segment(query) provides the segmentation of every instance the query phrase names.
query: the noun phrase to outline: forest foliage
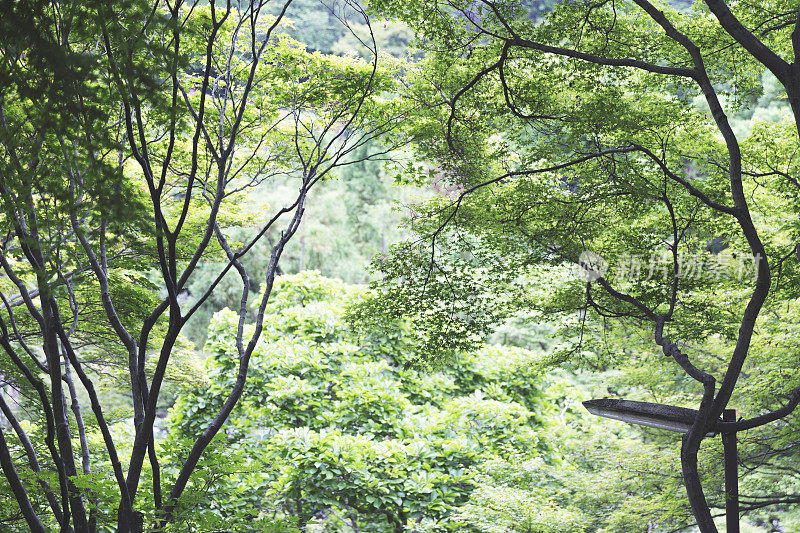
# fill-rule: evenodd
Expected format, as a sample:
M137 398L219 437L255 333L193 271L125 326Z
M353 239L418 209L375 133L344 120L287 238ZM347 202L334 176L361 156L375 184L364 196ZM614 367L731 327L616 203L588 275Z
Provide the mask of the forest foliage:
M739 461L743 531L800 529L800 475L797 470L799 381L797 352L799 239L797 162L800 73L797 5L779 0L757 7L744 3L619 1L337 2L56 2L0 2L0 228L0 411L0 528L15 531L257 531L319 533L475 531L480 533L714 531L725 507L720 438L704 438L727 407L738 411ZM699 409L693 428L684 436L592 418L579 402L609 396Z

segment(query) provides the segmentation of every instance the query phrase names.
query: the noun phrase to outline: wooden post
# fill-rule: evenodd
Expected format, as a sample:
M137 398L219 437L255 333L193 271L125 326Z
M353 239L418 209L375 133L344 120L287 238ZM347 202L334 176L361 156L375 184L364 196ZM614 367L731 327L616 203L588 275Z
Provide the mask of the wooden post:
M739 533L739 506L738 483L738 459L736 433L735 431L722 433L724 456L726 505L726 529L727 533ZM726 409L723 414L723 422L736 422L736 411L732 409Z

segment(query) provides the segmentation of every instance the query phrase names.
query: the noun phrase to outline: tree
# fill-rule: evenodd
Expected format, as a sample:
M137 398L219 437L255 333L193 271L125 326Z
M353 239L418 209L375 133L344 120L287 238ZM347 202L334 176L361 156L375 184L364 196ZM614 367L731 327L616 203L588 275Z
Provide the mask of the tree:
M198 515L190 512L192 501L214 501L204 507L217 511L220 527L235 529L241 523L275 515L292 519L303 532L315 524L340 532L342 525L355 531L462 531L470 520L454 518L460 507L468 502L477 484L473 468L489 461L509 461L509 455L526 453L542 464L549 463L558 451L543 443L542 427L553 414L538 365L539 354L518 348L491 345L460 356L456 364L436 372L408 365L420 357L407 329L397 323L392 331L358 334L343 320L349 304L364 299L364 290L309 272L278 277L268 309L273 319L253 355L253 367L243 398L229 418L215 463L206 466L206 476L196 481L185 504L187 522L179 522L186 530ZM215 315L208 333L207 383L188 384L170 412L170 433L161 445L176 446L202 429L220 407L235 366L236 313L226 309Z
M800 114L800 20L796 6L775 1L758 7L715 0L697 2L688 12L641 0L560 3L539 23L517 2L483 0L476 2L383 2L373 9L411 25L428 54L410 80L409 101L428 104L407 131L416 141L418 164L403 170L406 181L433 183L444 194L418 208L410 224L419 236L380 260L385 295L362 307L362 318L405 316L419 325L420 336L434 353L445 354L480 339L493 324L521 310L551 318L561 316L569 345L552 356L598 367L649 365L658 391L677 384L699 414L681 444L682 475L693 515L702 532L716 531L697 465L704 437L726 408L735 405L748 416L724 427L741 430L765 427L784 443L770 450L793 448L794 411L800 399L795 363L784 358L780 331L797 309L798 193L796 150ZM748 136L735 134L728 115L758 101L764 68L775 78L787 97L790 114L779 123L755 122ZM635 338L643 329L652 337L646 340L682 370L681 375L663 374L664 362ZM772 494L751 501L763 505L795 500L796 495ZM580 264L579 276L570 276L552 265ZM606 342L609 329L629 335L623 343Z
M348 155L396 126L403 116L393 111L384 95L392 86L392 73L379 65L374 42L362 41L371 51L369 62L306 53L305 47L283 34L280 23L292 6L288 0L274 17L265 13L266 2L94 2L66 3L34 0L2 4L0 118L2 224L0 341L3 379L39 418L33 428L20 422L9 397L0 397L0 407L12 430L0 432L0 462L10 491L29 530L95 531L105 506L120 506L115 520L119 531L142 531L145 519L157 530L166 527L201 458L239 400L247 379L250 359L262 333L265 313L281 254L301 222L308 193L338 167L357 161ZM235 369L224 401L181 457L171 457L179 467L170 487L163 487L154 429L165 385L183 348L182 328L230 270L240 279ZM133 419L130 440L113 429L99 389L108 373L125 375ZM244 191L263 181L287 175L294 179L295 194L289 203L249 211L242 199ZM242 261L264 235L278 225L284 228L270 248L251 329L246 330L255 281ZM202 260L222 261L221 269L188 306L183 294ZM109 493L90 483L92 466L107 465L117 485ZM235 242L228 232L248 219L259 231L245 242ZM356 4L348 4L347 13L366 25L370 21ZM151 492L141 496L142 476L151 478ZM364 153L360 160L382 155L390 146ZM27 433L44 429L41 445ZM102 450L91 444L94 434L102 435ZM91 412L78 400L87 393ZM127 463L119 451L130 450Z

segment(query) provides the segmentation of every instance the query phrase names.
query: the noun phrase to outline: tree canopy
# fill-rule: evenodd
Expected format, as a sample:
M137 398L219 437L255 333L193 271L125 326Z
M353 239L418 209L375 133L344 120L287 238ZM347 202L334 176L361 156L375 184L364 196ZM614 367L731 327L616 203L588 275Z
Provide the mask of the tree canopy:
M56 524L62 530L94 531L103 506L118 505L117 530L139 531L146 526L136 498L146 460L149 464L154 511L147 527L164 528L202 455L241 396L252 353L263 330L264 313L282 252L300 225L309 191L339 167L364 161L389 148L378 147L350 155L397 126L400 118L384 95L394 86L393 67L380 65L374 40L362 40L368 60L313 54L286 34L281 24L291 1L271 16L263 3L150 3L126 0L118 3L9 2L2 5L0 139L3 149L1 286L0 341L4 379L30 401L47 449L38 449L11 409L2 408L47 503L34 501L10 454L5 432L0 439L0 460L8 485L29 529L40 532ZM236 377L218 411L177 462L181 469L163 492L153 427L163 404L163 391L187 347L181 330L229 270L239 275ZM114 438L98 390L99 384L112 375L132 402L133 435ZM98 427L116 486L116 504L77 479L91 474L92 453L87 434ZM259 184L290 176L295 194L285 204L268 206L247 206L245 193ZM257 282L241 260L277 225L283 229L267 250L267 265ZM215 259L220 269L189 303L184 296L200 262ZM235 241L230 228L250 224L258 229L243 242ZM253 329L244 333L257 287ZM346 14L368 24L367 16L355 6ZM81 406L76 380L89 397ZM52 480L37 477L44 471L58 472Z
M726 504L718 441L708 434L738 432L742 509L750 522L799 524L797 335L800 183L796 177L800 110L800 13L795 2L598 0L516 2L509 0L286 2L0 0L0 412L0 499L0 523L22 530L99 531L448 531L507 532L676 530L697 525L703 533L717 531L715 516ZM601 422L579 409L579 400L600 395L694 408L697 416L680 444L668 433ZM371 290L304 271L312 267L350 282L373 281ZM720 421L725 409L737 409L738 421Z
M383 273L382 296L360 307L360 318L405 317L418 326L420 340L435 354L446 355L478 341L495 323L522 311L535 319L561 317L566 344L552 354L554 359L599 367L647 368L649 374L634 381L659 400L666 393L700 412L680 448L683 476L695 518L702 531L716 531L698 470L697 455L710 428L755 429L754 442L781 442L764 453L780 456L796 433L794 410L800 398L795 364L780 355L781 332L797 310L797 139L800 98L796 8L780 2L755 6L710 0L680 10L642 0L562 3L540 18L533 18L522 3L486 0L479 2L383 2L373 8L414 28L426 57L409 76L409 105L421 111L405 130L415 143L418 164L401 168L401 179L416 183L433 182L442 194L417 206L410 223L418 238L399 245L375 266ZM764 90L765 69L787 97L786 112L775 121L755 120L736 133L732 118L757 102ZM717 420L727 407L736 407L745 419L720 427ZM768 505L768 497L756 496L752 506Z

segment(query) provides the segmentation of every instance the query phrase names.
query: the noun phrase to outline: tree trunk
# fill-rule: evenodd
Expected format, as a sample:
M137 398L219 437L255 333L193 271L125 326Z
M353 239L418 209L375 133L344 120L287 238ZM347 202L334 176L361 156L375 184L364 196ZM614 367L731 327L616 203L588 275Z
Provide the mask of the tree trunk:
M699 476L697 454L699 447L699 439L696 445L691 445L688 434L683 437L681 452L681 463L684 482L693 514L696 520L701 533L719 533L714 522L703 491Z

